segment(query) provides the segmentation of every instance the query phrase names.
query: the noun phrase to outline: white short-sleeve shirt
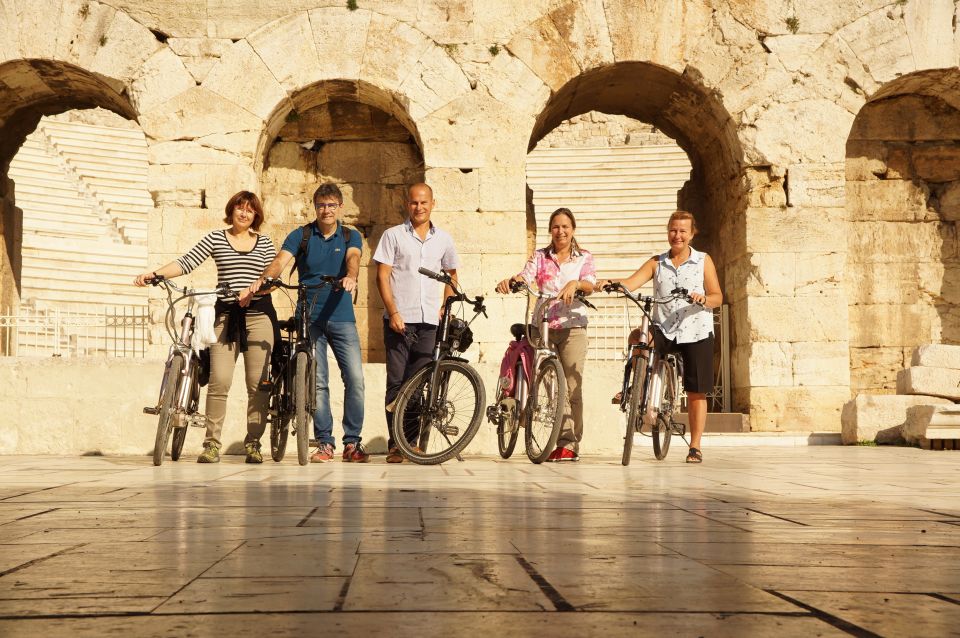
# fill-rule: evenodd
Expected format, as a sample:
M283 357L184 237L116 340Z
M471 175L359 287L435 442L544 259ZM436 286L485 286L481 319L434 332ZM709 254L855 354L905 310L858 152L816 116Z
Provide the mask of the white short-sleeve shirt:
M425 240L421 240L408 219L402 224L387 229L382 236L373 257L374 261L392 267L391 286L397 309L405 323L422 323L438 325L443 286L436 281L419 273L418 269L422 267L437 272L441 270L458 269L459 259L451 236L431 223Z

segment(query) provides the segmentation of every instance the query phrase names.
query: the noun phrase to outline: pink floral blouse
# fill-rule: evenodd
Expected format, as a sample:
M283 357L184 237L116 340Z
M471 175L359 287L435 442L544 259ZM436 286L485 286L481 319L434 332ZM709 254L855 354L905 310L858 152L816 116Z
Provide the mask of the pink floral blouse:
M592 254L584 250L573 251L571 258L561 265L549 247L536 250L519 275L529 284L535 284L544 294L557 295L564 286L571 281L583 280L596 284L596 272ZM587 327L587 315L585 305L581 302L576 300L570 306L561 302L551 302L547 312L550 329L581 327ZM538 302L535 313L539 311L542 302Z

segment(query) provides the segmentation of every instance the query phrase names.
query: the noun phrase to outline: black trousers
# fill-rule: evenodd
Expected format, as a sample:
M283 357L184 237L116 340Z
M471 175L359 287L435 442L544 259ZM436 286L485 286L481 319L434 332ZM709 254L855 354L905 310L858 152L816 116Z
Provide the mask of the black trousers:
M437 325L422 323L406 324L404 334L397 333L390 326L388 321L384 318L384 339L386 354L386 383L385 404L386 408L385 415L390 437L388 443L389 449L394 447L393 433L391 426L393 415L392 406L398 395L401 387L419 368L428 363L431 359L437 336ZM407 440L412 441L416 433L416 423L410 427L406 423L404 428Z

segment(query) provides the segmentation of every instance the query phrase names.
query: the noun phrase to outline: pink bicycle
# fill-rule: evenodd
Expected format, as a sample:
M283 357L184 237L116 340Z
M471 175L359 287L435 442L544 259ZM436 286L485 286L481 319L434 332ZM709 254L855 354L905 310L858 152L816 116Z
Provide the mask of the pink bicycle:
M520 429L524 429L526 454L534 464L543 463L556 446L563 420L566 395L565 377L558 355L549 343L549 324L547 318L547 309L557 298L534 290L522 280L510 283L511 292L527 291L528 299L524 323L511 325L510 330L514 340L509 344L502 361L494 403L486 408L487 419L497 427L498 450L502 458L508 459L515 449ZM533 322L530 321L531 299L541 300ZM595 308L578 291L577 298L590 308Z

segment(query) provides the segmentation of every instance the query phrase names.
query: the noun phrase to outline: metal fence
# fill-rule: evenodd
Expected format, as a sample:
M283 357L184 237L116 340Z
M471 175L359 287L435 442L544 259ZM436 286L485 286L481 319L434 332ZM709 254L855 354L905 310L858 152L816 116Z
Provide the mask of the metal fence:
M627 338L632 328L639 326L641 322L641 312L634 305L613 299L591 299L598 310L589 314L589 337L588 360L597 361L625 361L627 354ZM713 310L716 346L719 356L715 358L714 389L707 397L710 410L727 412L731 410L730 376L729 306L725 304L721 307Z
M100 311L74 311L61 308L40 309L22 306L15 314L0 315L0 356L42 356L65 357L98 356L123 357L144 357L147 350L149 330L149 315L147 307L137 306L107 307Z

